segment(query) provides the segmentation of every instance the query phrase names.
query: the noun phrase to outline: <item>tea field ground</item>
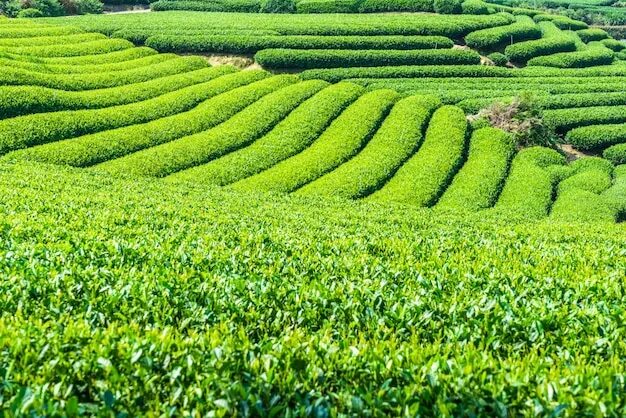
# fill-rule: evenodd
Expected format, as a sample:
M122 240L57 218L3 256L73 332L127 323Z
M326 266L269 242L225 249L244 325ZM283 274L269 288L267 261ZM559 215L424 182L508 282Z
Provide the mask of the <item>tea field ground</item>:
M626 67L621 46L603 33L579 27L580 22L498 13L483 15L333 15L308 17L186 12L162 12L130 15L73 17L64 19L0 19L0 408L9 416L547 416L558 417L626 415L625 373L626 185ZM504 130L471 124L471 115L495 100L509 100L527 90L535 92L545 118L580 159L543 146L522 147ZM257 56L264 69L241 70L232 66L210 66L204 56L176 54L193 39L199 54L226 47ZM142 44L160 35L174 46L168 53ZM498 51L511 66L491 66L484 58Z

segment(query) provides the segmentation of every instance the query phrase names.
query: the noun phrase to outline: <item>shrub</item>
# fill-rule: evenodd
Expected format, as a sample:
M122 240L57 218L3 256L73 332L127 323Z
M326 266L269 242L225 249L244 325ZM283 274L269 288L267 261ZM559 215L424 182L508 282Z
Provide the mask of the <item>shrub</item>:
M33 8L28 8L22 10L18 12L16 17L19 18L36 18L43 17L44 15L39 9Z
M100 164L97 169L112 173L126 173L134 175L161 177L206 163L227 153L248 145L268 132L298 106L327 85L326 81L310 80L286 86L268 94L219 125L211 129L143 150L121 158Z
M626 143L621 143L607 148L603 153L603 157L607 159L616 165L621 164L626 164Z
M273 129L263 137L246 147L235 151L206 164L176 173L167 177L167 181L186 181L204 184L210 184L224 186L258 173L269 168L283 160L301 152L312 143L345 108L363 93L363 88L354 84L345 82L335 84L327 87L297 108Z
M576 33L580 38L583 42L588 43L594 41L600 41L609 38L609 36L607 32L601 29L595 28L591 28L587 29L577 30Z
M515 142L518 146L523 147L534 146L538 145L542 146L555 147L557 142L557 138L549 125L544 122L543 110L534 96L527 94L523 94L514 98L509 102L496 102L478 113L477 119L485 119L491 126L512 134Z
M296 7L295 0L260 0L260 13L293 13L296 11Z
M585 29L589 26L587 24L581 21L574 20L565 16L544 14L534 15L533 19L537 22L546 21L550 21L555 24L559 28L565 30L580 30Z
M601 125L587 126L573 129L568 132L566 136L566 141L579 149L584 150L602 149L612 145L626 143L626 124L614 124L612 125Z
M354 0L303 0L296 2L296 8L298 13L352 13L357 12L358 2Z
M412 156L380 190L371 195L369 199L377 201L390 201L423 207L435 204L462 163L465 150L468 127L464 112L460 108L453 106L443 106L435 111L428 125L424 142L417 152Z
M499 52L495 52L490 54L486 57L489 59L497 66L503 67L507 65L509 61L509 59L503 54Z
M361 1L352 2L358 6L358 11L362 13L398 12L433 12L433 0L363 0Z
M622 51L622 50L626 49L626 43L622 41L619 41L615 39L605 39L601 41L603 45L612 50L616 52Z
M493 128L483 128L473 132L470 142L468 160L454 178L452 182L435 207L441 210L461 212L473 212L493 206L497 200L508 171L510 161L515 152L515 143L510 135L501 130Z
M484 15L489 14L489 8L487 3L481 0L465 0L461 5L462 13L469 15Z
M359 198L367 195L380 188L419 147L423 139L425 129L432 114L441 103L437 98L426 96L411 96L397 102L376 133L363 149L354 157L331 172L306 185L297 191L298 194L309 194L335 196L346 198Z
M474 51L454 49L418 50L407 51L403 50L321 50L273 49L264 49L255 54L255 59L262 67L275 69L294 68L300 69L346 67L355 67L385 65L402 65L437 64L446 65L455 64L459 65L466 64L477 64L481 61L479 54Z
M299 153L256 175L232 184L233 188L237 190L258 191L267 191L287 193L295 190L339 166L358 152L367 142L376 131L380 123L388 113L393 104L398 98L398 94L390 90L378 90L366 94L362 96L345 110L311 146Z
M462 13L462 0L433 0L433 5L435 13L446 14L457 14Z

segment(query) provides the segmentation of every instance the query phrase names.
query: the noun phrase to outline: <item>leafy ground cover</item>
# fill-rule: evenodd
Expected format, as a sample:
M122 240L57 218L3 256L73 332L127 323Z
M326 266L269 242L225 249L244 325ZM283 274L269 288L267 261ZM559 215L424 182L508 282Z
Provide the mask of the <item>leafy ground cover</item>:
M470 412L479 415L620 415L625 412L623 385L625 345L623 274L626 257L624 224L535 222L481 216L456 218L411 208L298 197L268 197L195 187L181 188L154 180L116 179L109 175L23 163L0 166L0 253L2 261L0 346L2 377L0 406L15 413L72 414L83 412L202 414L213 410L216 415L299 414L416 414L457 415Z

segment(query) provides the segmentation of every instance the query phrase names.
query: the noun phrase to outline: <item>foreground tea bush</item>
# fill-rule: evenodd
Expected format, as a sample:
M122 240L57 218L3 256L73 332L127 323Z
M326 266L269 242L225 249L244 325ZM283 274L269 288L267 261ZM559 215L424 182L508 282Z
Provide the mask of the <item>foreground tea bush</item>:
M626 327L620 319L626 300L620 284L626 266L625 225L547 222L521 223L511 216L499 221L483 215L453 219L410 208L294 197L264 197L191 187L182 189L158 181L122 180L103 175L32 165L4 166L0 166L2 290L0 301L0 366L5 384L0 387L0 408L28 415L119 414L247 415L292 414L419 415L529 416L535 414L595 415L601 402L608 412L625 410L619 378L625 371L621 360L626 354Z

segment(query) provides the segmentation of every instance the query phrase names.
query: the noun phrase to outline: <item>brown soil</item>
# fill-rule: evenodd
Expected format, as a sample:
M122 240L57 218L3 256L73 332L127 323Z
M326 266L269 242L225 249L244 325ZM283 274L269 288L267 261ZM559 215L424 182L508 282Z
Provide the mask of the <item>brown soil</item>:
M559 147L565 154L567 158L568 162L570 162L578 159L584 157L593 156L593 154L584 152L576 149L571 146L573 145L567 144L561 144Z

